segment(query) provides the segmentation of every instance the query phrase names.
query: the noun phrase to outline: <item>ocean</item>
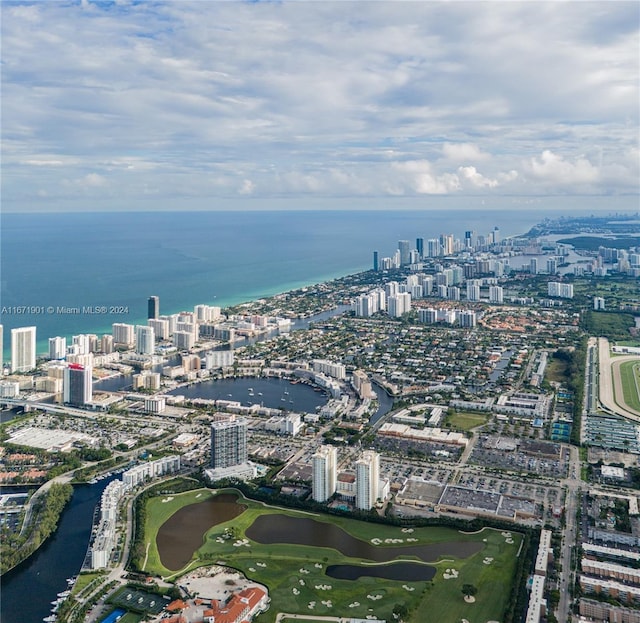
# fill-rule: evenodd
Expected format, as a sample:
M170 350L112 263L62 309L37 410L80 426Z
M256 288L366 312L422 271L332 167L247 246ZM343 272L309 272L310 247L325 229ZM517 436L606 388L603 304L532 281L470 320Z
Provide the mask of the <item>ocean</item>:
M370 269L374 249L381 257L392 256L400 239L432 238L446 232L461 238L468 229L485 235L498 226L502 237L524 233L545 217L558 215L557 211L519 210L388 211L152 212L109 212L31 214L1 214L0 291L1 322L4 328L4 362L10 359L10 328L36 325L38 353L46 353L49 337L89 333L110 333L112 322L145 323L148 296L160 296L160 314L176 313L202 303L224 307ZM107 313L82 313L85 307L107 307ZM78 314L60 308L81 308Z

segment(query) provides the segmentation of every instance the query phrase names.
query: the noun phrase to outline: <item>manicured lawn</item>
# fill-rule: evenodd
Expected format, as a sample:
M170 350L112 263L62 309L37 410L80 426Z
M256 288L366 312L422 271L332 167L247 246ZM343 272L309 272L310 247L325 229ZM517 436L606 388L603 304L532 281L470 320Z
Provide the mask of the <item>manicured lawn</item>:
M98 572L85 573L81 573L78 577L74 585L73 590L73 594L75 595L79 593L96 579L104 576L105 572L98 571Z
M485 414L462 412L464 413L455 413L446 417L446 422L453 427L463 431L467 431L486 423L490 417Z
M640 362L628 361L620 365L620 370L624 399L627 405L633 409L640 411Z
M415 528L410 534L400 528L341 517L317 515L261 505L252 501L239 500L248 508L232 521L215 526L208 531L203 545L194 555L188 569L220 562L240 570L248 577L268 587L272 603L270 609L258 619L260 623L273 623L278 612L325 616L348 616L365 619L368 614L393 622L392 610L396 604L404 604L414 611L412 623L425 623L424 613L429 612L429 621L458 621L464 617L472 621L501 620L510 592L522 535L513 531L511 544L500 531L485 529L477 533L463 533L447 527ZM334 579L325 574L326 566L336 564L372 564L369 560L349 558L335 549L293 544L261 544L248 540L244 533L258 517L266 514L292 516L335 524L354 537L364 541L379 540L394 539L396 543L388 545L407 547L406 560L417 560L411 552L411 546L449 542L474 542L482 544L482 550L466 558L451 558L430 563L438 569L433 581L394 581L380 578L362 577L355 581ZM155 545L157 531L164 521L183 504L200 502L212 494L204 490L183 495L163 503L164 496L150 500L147 510L147 539L152 542L146 571L173 579L185 573L186 569L175 572L161 566ZM465 604L461 590L464 583L471 583L478 588L475 604ZM234 527L234 538L225 538L225 530ZM455 577L445 578L448 569Z

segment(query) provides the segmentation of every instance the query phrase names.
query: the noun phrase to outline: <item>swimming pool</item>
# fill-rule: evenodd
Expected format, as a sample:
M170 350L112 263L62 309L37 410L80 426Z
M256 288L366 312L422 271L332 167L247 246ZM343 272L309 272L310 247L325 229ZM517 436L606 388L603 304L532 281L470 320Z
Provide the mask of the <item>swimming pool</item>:
M127 612L126 609L118 608L113 611L99 623L114 623L120 618Z

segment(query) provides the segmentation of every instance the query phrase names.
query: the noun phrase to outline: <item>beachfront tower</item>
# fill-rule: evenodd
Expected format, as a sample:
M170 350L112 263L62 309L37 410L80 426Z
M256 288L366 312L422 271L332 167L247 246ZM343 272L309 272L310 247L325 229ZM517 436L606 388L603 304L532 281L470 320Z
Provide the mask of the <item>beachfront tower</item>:
M356 462L356 508L363 510L370 510L375 504L379 496L379 454L371 450L366 450Z
M312 457L312 496L315 501L323 502L330 498L336 491L337 481L337 447L323 444Z
M11 370L13 373L18 372L25 372L35 369L36 365L36 326L16 328L11 330Z
M49 338L49 360L60 360L65 358L67 349L66 342L66 337L57 336Z
M147 319L157 319L159 316L159 309L160 305L158 296L150 296L148 300L148 314Z
M154 328L150 326L138 325L136 328L136 353L143 355L153 355L155 351L155 335Z

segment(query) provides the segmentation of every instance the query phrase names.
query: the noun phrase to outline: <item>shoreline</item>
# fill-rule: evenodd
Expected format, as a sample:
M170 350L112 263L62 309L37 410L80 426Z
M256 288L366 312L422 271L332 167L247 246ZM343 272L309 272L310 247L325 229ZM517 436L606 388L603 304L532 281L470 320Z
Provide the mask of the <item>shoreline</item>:
M210 302L201 301L192 306L202 304L214 306L218 306L223 310L253 304L260 300L269 300L305 288L315 287L335 280L349 278L366 272L370 269L364 268L358 271L336 274L319 280L303 281L275 286L267 293L261 295L256 293L249 298L245 298L241 295L220 301L214 300ZM59 336L59 334L47 336L46 340L38 340L36 344L36 358L48 358L48 338ZM94 328L88 331L87 334L110 335L112 325L120 320L114 320L109 326L103 325L99 328ZM166 310L162 315L170 315L189 310L189 306L181 306L180 308ZM147 318L140 318L128 320L126 324L138 325L146 323ZM3 361L9 362L11 353L10 349L3 354ZM60 336L68 339L78 333L73 332ZM5 344L10 343L6 339Z

